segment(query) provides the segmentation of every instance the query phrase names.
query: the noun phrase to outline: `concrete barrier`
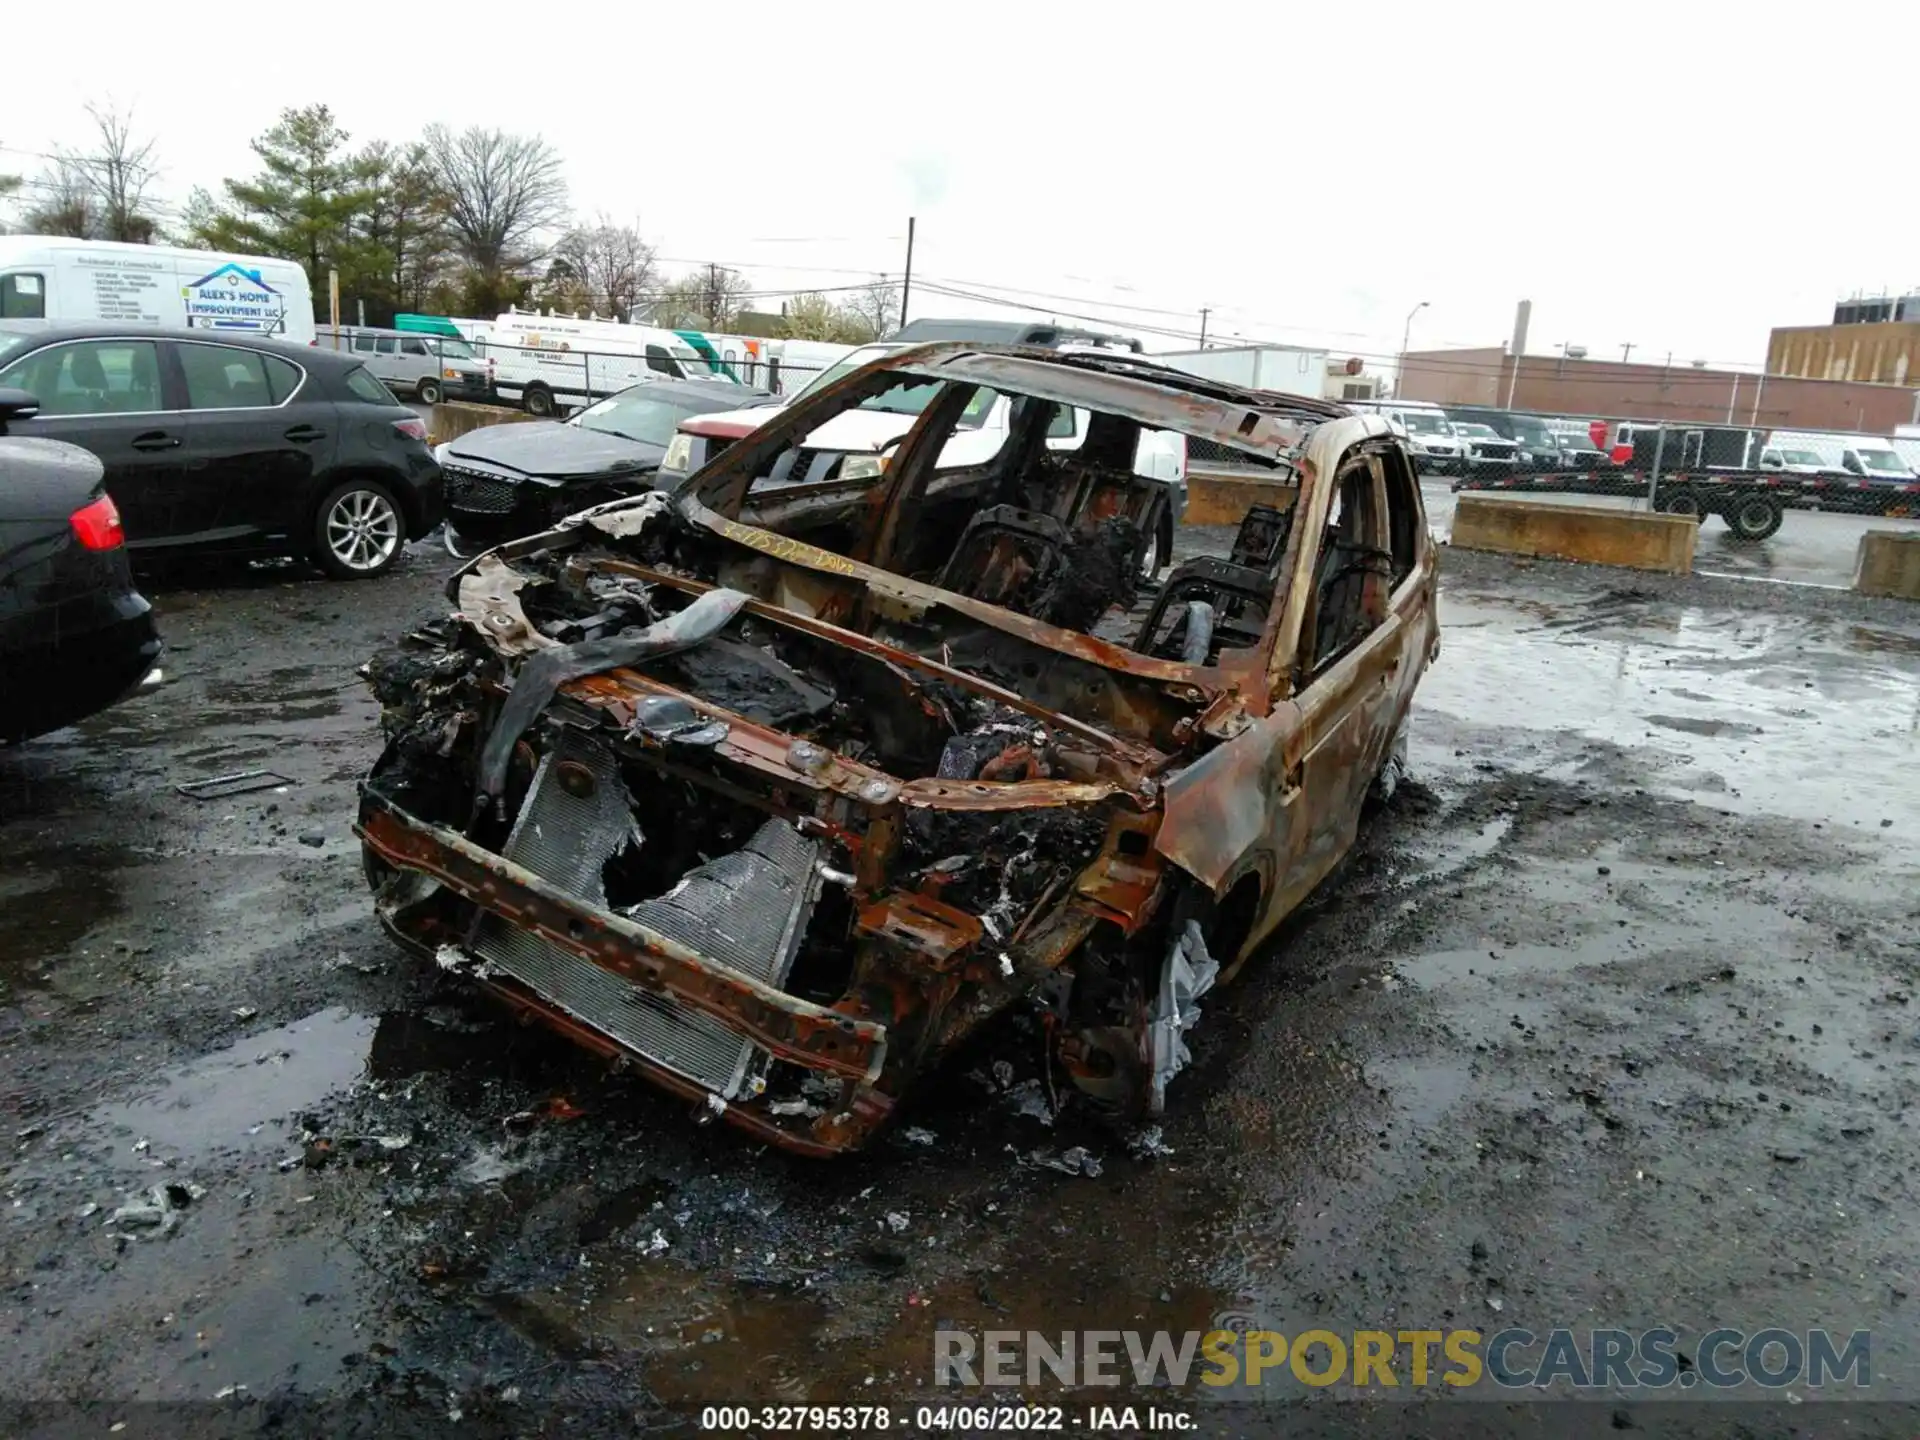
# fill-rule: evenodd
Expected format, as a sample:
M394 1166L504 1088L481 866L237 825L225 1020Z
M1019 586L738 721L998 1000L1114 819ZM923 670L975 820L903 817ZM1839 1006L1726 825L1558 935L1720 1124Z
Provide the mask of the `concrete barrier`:
M1860 594L1915 600L1920 600L1920 531L1869 531L1862 535L1858 546L1853 588Z
M431 443L444 443L475 430L498 424L526 422L538 418L527 414L523 410L465 402L442 402L434 406L429 430Z
M1276 480L1267 474L1226 467L1195 466L1190 463L1188 469L1188 502L1182 524L1194 526L1238 526L1251 506L1261 504L1284 510L1290 508L1297 495L1297 485Z
M1692 517L1462 495L1457 502L1450 543L1459 548L1566 559L1624 567L1684 574L1691 570L1699 523Z

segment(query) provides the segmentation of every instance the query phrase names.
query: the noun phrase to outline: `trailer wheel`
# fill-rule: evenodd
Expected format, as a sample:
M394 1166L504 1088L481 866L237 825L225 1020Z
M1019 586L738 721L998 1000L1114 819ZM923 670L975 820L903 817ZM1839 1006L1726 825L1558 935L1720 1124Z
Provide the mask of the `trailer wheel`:
M1722 514L1734 539L1743 543L1758 542L1771 536L1779 530L1784 520L1784 508L1776 499L1761 495L1751 495L1740 500Z
M1661 513L1704 518L1704 510L1701 498L1694 492L1681 487L1658 494L1656 502L1657 510Z
M523 392L522 403L527 413L542 418L549 418L553 416L556 408L554 398L550 390L543 384L535 383L527 386Z

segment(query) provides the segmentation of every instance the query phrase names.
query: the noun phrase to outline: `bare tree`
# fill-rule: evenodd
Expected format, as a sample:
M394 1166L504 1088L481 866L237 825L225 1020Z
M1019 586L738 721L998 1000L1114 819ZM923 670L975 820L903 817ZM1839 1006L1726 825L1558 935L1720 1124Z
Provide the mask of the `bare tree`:
M542 252L538 234L558 224L564 216L567 190L559 156L543 139L474 126L456 134L443 125L431 125L423 134L426 151L444 198L455 247L461 255L494 288L504 291Z
M689 273L664 286L652 310L653 323L669 328L699 329L710 332L726 332L735 324L750 292L746 279L737 270L711 263L703 268Z
M81 162L86 168L100 215L103 239L143 244L152 242L159 226L147 207L146 190L158 172L152 160L157 142L151 137L140 139L134 134L132 110L89 104L86 108L96 127L96 154Z
M795 296L783 306L782 325L787 338L850 344L864 344L876 338L872 321L851 305L837 305L821 292L805 292Z
M630 320L656 283L655 253L633 226L615 226L603 213L591 225L577 225L557 241L547 276L548 303L555 308L609 313L622 320Z
M860 332L854 338L854 344L883 338L896 328L900 313L900 289L898 284L883 277L852 293L842 307L843 312L856 323L848 329Z
M60 150L32 186L38 192L24 219L38 233L136 243L152 243L159 227L146 199L146 190L157 174L153 159L156 141L135 137L131 112L89 104L86 108L96 127L95 142L89 154Z
M843 320L837 307L821 292L804 292L793 296L783 308L783 326L787 338L816 341L831 341Z
M31 185L31 203L22 218L28 233L84 239L103 239L101 218L88 174L79 164L62 156L54 159Z

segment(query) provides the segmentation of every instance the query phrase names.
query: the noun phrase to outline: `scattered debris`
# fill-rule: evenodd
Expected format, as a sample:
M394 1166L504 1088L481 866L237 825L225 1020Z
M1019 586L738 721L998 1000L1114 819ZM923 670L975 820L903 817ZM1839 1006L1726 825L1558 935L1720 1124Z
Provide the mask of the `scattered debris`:
M177 792L198 801L212 801L267 789L298 784L293 778L268 770L256 769L175 785Z
M255 1007L247 1006L237 1007L233 1012L234 1018L243 1022L255 1018L259 1012Z
M327 971L336 971L342 969L351 969L361 974L370 976L381 973L384 969L383 964L353 961L343 950L335 953L328 961L324 962L322 968Z
M1045 1125L1052 1126L1055 1119L1055 1110L1039 1080L1030 1078L1013 1087L1006 1092L1007 1101L1015 1114L1036 1119Z
M115 1209L104 1223L134 1230L153 1230L163 1235L170 1234L178 1223L178 1213L205 1195L204 1187L186 1182L170 1182L153 1186L138 1197L130 1199ZM82 1219L91 1216L100 1207L91 1205L81 1211Z
M650 1238L642 1248L642 1253L650 1257L663 1253L670 1248L670 1243L660 1229L654 1229Z
M1089 1178L1096 1178L1102 1173L1103 1167L1100 1161L1082 1146L1074 1146L1058 1154L1050 1151L1035 1150L1030 1157L1033 1163L1073 1175L1083 1175Z
M909 1213L901 1211L888 1211L883 1219L885 1224L894 1234L904 1233L909 1227L911 1222Z
M936 1133L922 1127L907 1127L901 1134L901 1138L908 1143L929 1146L935 1145L937 1138Z
M527 1110L508 1115L502 1122L504 1128L513 1133L525 1133L538 1125L550 1121L567 1122L581 1117L588 1113L563 1096L552 1096Z
M1175 1149L1166 1143L1160 1125L1144 1127L1129 1139L1129 1147L1135 1155L1144 1158L1161 1158L1173 1155Z

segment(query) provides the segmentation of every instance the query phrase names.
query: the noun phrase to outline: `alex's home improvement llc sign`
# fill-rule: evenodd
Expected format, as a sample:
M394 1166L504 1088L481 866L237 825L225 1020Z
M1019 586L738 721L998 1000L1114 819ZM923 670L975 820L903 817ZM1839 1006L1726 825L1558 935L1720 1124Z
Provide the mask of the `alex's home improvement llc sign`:
M247 270L236 263L228 263L181 289L188 327L234 330L270 335L284 333L286 307L283 295L265 282L257 272Z

